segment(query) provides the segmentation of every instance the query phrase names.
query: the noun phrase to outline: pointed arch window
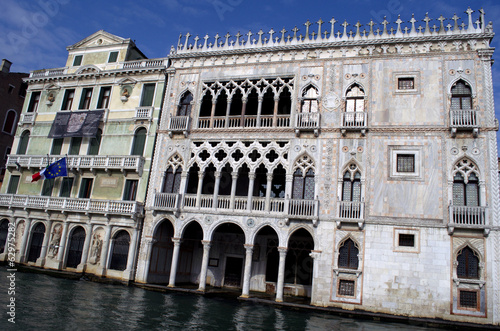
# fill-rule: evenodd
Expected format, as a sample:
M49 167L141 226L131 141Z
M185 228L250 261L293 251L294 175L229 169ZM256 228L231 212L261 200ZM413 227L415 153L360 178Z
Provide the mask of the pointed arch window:
M190 116L191 110L192 105L191 104L193 100L193 96L191 92L190 91L186 91L181 98L178 107L177 112L177 116Z
M457 276L460 278L475 279L479 279L479 259L474 252L469 246L464 247L457 255Z
M303 98L301 104L301 112L304 113L314 113L318 112L318 92L316 88L312 86L308 86L304 91L302 96Z
M18 146L17 153L17 154L22 155L26 154L27 149L29 141L30 136L30 132L28 131L24 131L21 135Z
M356 171L353 175L348 169L344 174L343 178L342 189L342 201L350 201L357 202L361 201L361 175L359 171ZM351 168L353 166L356 170L356 166L351 164Z
M146 135L147 132L145 128L140 128L138 129L137 129L134 135L133 143L132 148L131 155L138 155L143 156L144 148L145 147Z
M363 89L357 84L353 84L347 91L346 94L345 111L348 112L364 112L364 100L365 94Z
M480 206L479 180L477 172L477 168L475 164L469 160L463 159L456 165L453 180L453 204L457 206L464 206L473 207Z
M293 176L293 190L292 195L293 193L292 199L298 199L313 200L314 198L315 175L313 169L308 169L305 175L301 169L296 169Z
M166 170L162 189L162 193L178 193L179 191L181 178L181 174L182 172L180 168L178 168L174 170L172 166L171 166Z
M358 254L359 256L359 250L353 240L349 238L343 242L339 248L338 265L339 268L358 269L359 261Z
M451 89L451 110L468 110L472 109L472 91L470 86L463 80L460 80L456 83L455 83Z

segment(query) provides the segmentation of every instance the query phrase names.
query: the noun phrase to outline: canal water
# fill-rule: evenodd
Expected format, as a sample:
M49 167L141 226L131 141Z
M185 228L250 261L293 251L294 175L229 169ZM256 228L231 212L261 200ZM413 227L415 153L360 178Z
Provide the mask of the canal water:
M0 330L166 330L348 330L432 330L427 328L406 325L349 319L327 314L309 311L281 309L273 306L256 304L228 299L209 298L192 294L155 292L131 286L112 285L80 280L70 280L39 274L20 272L15 272L15 326L8 321L8 305L11 296L8 292L10 283L6 266L0 266L0 300L2 317L0 321Z

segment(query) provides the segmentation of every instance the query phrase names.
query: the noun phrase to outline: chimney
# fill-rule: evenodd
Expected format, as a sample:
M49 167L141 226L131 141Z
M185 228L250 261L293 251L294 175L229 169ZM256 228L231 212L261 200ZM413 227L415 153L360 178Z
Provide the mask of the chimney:
M10 68L12 64L13 63L6 59L2 59L2 62L0 67L0 71L5 73L9 73L10 72Z

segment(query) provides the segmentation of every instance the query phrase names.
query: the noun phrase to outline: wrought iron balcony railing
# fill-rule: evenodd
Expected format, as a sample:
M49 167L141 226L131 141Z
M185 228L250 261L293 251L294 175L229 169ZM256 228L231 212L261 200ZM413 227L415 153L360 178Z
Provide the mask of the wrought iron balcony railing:
M143 216L143 204L139 202L135 201L107 200L71 198L44 196L37 196L10 194L0 194L0 205L9 208L37 209L47 211L55 211L63 213L74 212L89 214L99 214L108 217L112 215L116 215L136 218Z
M85 156L77 155L68 155L66 161L68 170L78 171L87 170L94 172L98 170L102 170L109 173L115 169L124 173L128 171L135 172L140 176L142 175L145 159L141 156L132 155L126 156L111 156L89 155ZM40 169L64 157L63 155L51 155L47 156L37 155L9 155L6 166L9 168L28 168L26 169L36 168Z

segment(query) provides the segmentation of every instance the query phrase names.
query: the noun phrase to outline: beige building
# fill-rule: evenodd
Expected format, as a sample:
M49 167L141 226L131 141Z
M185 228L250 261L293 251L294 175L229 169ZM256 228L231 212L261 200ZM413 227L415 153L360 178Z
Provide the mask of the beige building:
M273 294L278 302L293 296L309 296L311 305L486 324L500 324L500 248L497 146L491 70L493 49L489 44L494 35L482 12L468 9L461 24L457 16L433 22L426 16L421 27L413 17L408 23L381 21L380 28L361 31L358 23L348 32L347 23L306 22L298 35L298 29L196 38L186 34L171 51L168 79L152 166L135 282L167 284L172 287L190 283L205 291L207 285L240 288L244 298L256 291Z

